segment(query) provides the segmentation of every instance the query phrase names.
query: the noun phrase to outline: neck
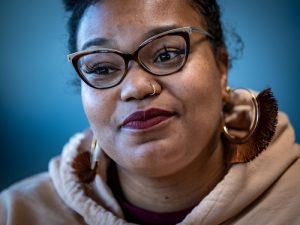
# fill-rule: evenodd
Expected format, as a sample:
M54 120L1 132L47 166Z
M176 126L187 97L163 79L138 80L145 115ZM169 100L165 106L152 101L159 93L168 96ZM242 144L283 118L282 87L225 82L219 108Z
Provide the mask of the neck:
M225 167L223 155L223 148L221 143L219 143L214 152L205 158L201 155L185 168L172 175L156 178L158 177L147 177L139 175L135 173L134 174L119 167L117 167L121 187L126 198L131 204L144 209L155 212L173 212L185 209L197 205L215 186L225 175Z

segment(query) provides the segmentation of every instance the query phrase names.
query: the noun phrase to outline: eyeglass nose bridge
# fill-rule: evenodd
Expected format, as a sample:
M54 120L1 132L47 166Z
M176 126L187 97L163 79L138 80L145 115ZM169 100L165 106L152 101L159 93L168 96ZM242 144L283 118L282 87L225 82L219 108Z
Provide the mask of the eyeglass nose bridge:
M139 66L146 72L151 73L149 74L155 75L139 58L138 56L139 52L143 47L145 45L141 46L132 53L123 53L122 55L125 62L125 69L123 77L124 80L124 78L127 74L129 70L130 61L135 61L138 65Z

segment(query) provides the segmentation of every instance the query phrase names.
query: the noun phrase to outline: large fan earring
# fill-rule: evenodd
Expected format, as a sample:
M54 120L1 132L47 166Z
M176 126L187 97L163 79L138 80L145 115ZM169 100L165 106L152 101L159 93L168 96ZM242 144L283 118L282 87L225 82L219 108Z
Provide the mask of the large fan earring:
M100 148L98 144L96 139L94 138L92 141L90 151L85 151L76 156L72 164L73 169L74 167L74 172L78 177L81 182L85 183L89 183L94 180L95 177L98 164L98 160L100 153Z
M239 117L234 109L238 108L232 98L240 94L237 93L242 91L248 93L242 95L244 96L248 95L248 100L244 100L244 105L251 108L249 112L251 116L245 116L243 111L241 114L242 119L238 119L238 126L245 126L240 124L246 124L246 128L244 127L237 128L226 123L226 119L224 119L223 134L230 144L231 148L228 154L228 159L229 163L239 163L248 162L252 160L267 148L275 132L277 123L278 107L277 102L270 88L264 90L255 97L253 93L247 89L232 89L228 88L228 91L231 97L231 101L224 106L224 115L235 115L235 120ZM249 106L249 102L251 102L251 107ZM243 106L243 101L240 106ZM245 104L248 101L248 105Z

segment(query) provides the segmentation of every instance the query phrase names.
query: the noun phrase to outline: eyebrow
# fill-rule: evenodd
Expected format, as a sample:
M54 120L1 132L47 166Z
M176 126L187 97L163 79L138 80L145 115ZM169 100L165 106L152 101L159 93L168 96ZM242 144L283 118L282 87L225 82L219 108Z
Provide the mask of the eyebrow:
M84 50L90 47L95 46L99 46L112 45L113 41L114 43L113 39L110 39L101 37L97 37L88 41L82 46L81 50ZM150 30L143 35L143 36L145 40L153 36L166 31L178 28L180 27L176 25L166 25L168 26L156 27L155 27Z
M147 39L151 37L160 33L174 29L181 27L182 26L172 25L166 25L168 26L159 27L155 27L147 32L144 36L145 39Z
M98 37L99 38L95 38L88 41L82 46L81 50L84 50L90 47L95 46L102 46L107 45L112 42L111 40L106 38L102 38Z

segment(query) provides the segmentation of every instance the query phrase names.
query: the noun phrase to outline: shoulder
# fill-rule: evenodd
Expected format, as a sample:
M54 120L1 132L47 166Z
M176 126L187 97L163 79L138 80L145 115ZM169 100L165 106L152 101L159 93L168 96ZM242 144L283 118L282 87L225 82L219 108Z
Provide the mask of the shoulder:
M49 176L48 173L42 173L25 179L15 184L1 192L0 196L0 200L1 204L21 203L24 204L34 204L38 200L40 205L43 201L40 200L48 200L49 194L54 196L54 192L52 184Z
M293 199L297 199L297 203L300 208L300 195L297 194L298 190L300 190L300 178L299 174L300 168L300 157L298 157L286 170L280 177L276 183L275 183L273 188L275 189L279 189L284 196L288 196L292 197L293 195ZM292 147L295 151L300 152L300 145L295 143Z
M257 210L263 210L272 218L276 218L276 224L300 224L300 216L299 212L300 204L300 197L299 193L300 187L300 178L299 174L300 168L300 158L297 158L282 174L275 183L271 186L269 190L257 200L259 207L257 207ZM300 151L300 147L297 143L292 147ZM263 211L259 212L263 214Z
M300 168L300 158L298 157L290 166L286 168L274 183L261 195L246 208L236 217L227 223L230 224L270 224L274 225L285 224L300 224L300 216L299 212L300 204L300 197L299 193L300 187L300 178L299 174ZM294 151L300 151L300 145L294 144L292 147Z
M67 220L72 224L79 224L80 218L71 210L65 205L56 192L48 173L42 173L26 179L17 183L0 193L0 224L8 222L15 225L24 223L24 221L29 224L65 224Z
M25 179L18 182L1 192L1 197L4 195L8 194L25 195L27 196L25 197L33 197L31 196L26 195L32 193L37 194L39 191L51 188L51 183L50 178L47 172L44 172Z

